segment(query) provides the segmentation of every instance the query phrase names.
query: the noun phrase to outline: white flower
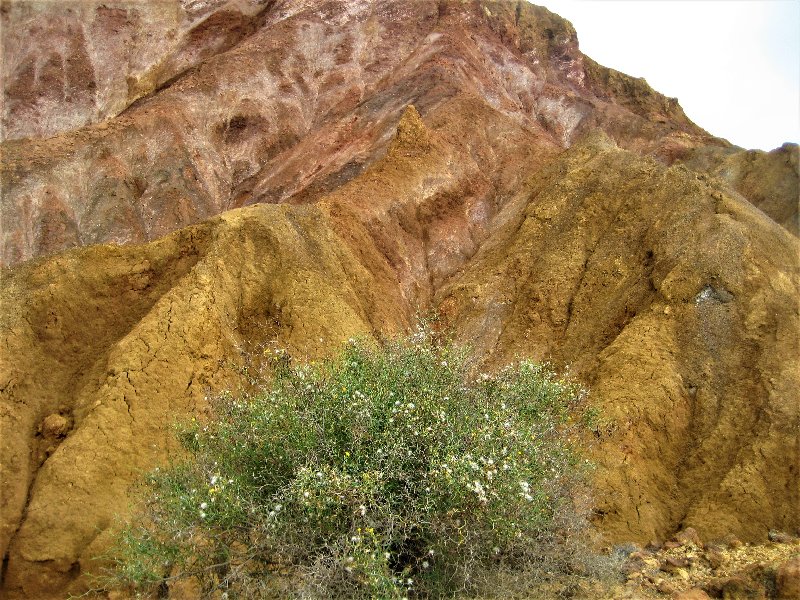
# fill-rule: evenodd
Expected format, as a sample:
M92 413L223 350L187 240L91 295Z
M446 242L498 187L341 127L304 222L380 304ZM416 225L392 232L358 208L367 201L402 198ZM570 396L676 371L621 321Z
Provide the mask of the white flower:
M308 491L307 491L303 493L304 498L308 498L310 495Z
M429 566L429 562L427 561L423 561L422 565L424 569L427 569Z
M366 514L366 508L363 504L359 506L359 510L362 517L363 516Z
M493 549L493 551L495 555L499 554L500 550L499 547L495 546Z
M413 584L413 580L412 578L408 578L406 581L407 585L409 585L409 586Z
M215 485L217 482L219 478L217 475L213 475L210 479L210 481L211 485Z
M414 403L408 403L407 407L409 408L407 409L413 410L415 407Z
M201 510L204 510L208 508L208 504L206 502L202 502L200 506Z
M201 510L199 514L201 519L204 519L206 517L206 513L202 511Z

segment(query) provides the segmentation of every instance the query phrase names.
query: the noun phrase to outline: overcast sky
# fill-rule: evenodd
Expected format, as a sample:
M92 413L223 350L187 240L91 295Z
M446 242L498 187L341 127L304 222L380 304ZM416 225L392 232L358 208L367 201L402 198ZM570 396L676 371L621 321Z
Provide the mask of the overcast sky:
M800 0L533 0L572 22L577 31L581 50L599 63L637 77L644 77L653 88L668 96L677 98L689 118L711 133L745 148L774 149L786 141L800 142Z

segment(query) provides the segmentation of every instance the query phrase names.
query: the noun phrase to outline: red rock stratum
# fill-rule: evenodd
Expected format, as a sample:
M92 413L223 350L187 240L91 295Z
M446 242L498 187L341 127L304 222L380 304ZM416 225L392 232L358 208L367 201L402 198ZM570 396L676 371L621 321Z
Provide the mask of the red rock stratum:
M596 523L611 542L665 539L681 527L694 526L703 537L765 538L768 530L800 527L800 347L800 275L797 230L798 148L792 143L770 153L746 151L710 135L687 119L677 102L653 91L645 82L601 66L582 54L570 23L525 1L213 1L164 2L3 3L4 98L2 160L1 421L0 549L3 553L3 598L47 598L80 592L117 519L127 513L131 483L174 451L171 423L193 415L206 417L208 393L237 385L247 353L270 344L287 347L295 356L321 356L354 334L377 336L406 330L420 310L437 309L487 369L524 355L570 367L602 408L604 427L597 432Z

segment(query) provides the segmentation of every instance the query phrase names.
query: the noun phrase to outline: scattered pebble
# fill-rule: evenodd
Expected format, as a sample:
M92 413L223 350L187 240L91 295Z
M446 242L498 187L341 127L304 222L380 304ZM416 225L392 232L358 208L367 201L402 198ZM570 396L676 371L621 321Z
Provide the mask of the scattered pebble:
M704 600L710 598L759 598L776 597L785 600L800 600L800 538L779 532L771 532L768 544L744 544L733 535L726 536L721 542L704 544L695 530L690 528L681 532L662 545L652 542L646 548L631 553L622 568L627 580L626 588L634 595L638 593L641 598L671 598L675 600Z

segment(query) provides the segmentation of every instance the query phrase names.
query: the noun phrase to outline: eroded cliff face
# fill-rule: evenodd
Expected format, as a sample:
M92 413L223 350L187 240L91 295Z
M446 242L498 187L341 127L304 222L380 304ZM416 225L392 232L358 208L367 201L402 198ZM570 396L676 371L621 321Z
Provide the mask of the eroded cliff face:
M800 492L797 469L799 408L796 393L798 344L798 247L796 238L719 183L679 166L668 167L618 148L605 135L597 135L573 147L531 178L530 190L518 203L508 204L509 220L479 251L462 273L437 291L437 303L458 326L461 338L481 348L499 366L522 354L568 366L589 384L610 425L599 433L597 524L616 539L663 539L664 533L683 525L695 525L706 538L719 539L730 531L758 541L769 528L795 528Z
M56 2L44 0L3 1L0 16L3 32L3 139L43 138L114 117L131 105L212 56L231 48L261 25L271 0L184 0L169 2L116 1Z
M731 533L756 541L774 528L797 528L798 522L798 353L798 240L791 232L791 189L797 190L797 147L766 154L747 153L709 135L687 120L679 105L638 80L598 65L581 54L571 24L526 2L387 1L374 2L214 2L82 4L60 22L43 3L10 3L2 18L24 19L53 44L3 37L15 54L41 66L55 43L77 56L81 44L109 44L106 76L95 75L95 90L54 97L58 110L74 119L53 137L38 139L41 114L14 104L17 137L2 146L2 353L0 371L3 482L0 503L4 591L8 597L58 597L81 590L118 517L127 514L130 482L174 451L171 422L194 415L207 418L207 394L237 385L246 355L275 344L307 358L325 354L351 335L380 335L407 330L419 310L435 308L488 369L520 356L553 360L590 385L607 421L597 440L597 524L611 542L663 538L683 526L695 526L705 538ZM151 82L123 95L110 40L95 26L104 10L123 15L125 77ZM12 89L35 89L25 70L8 70L4 74ZM174 22L155 15L173 9Z
M200 62L154 94L127 108L119 117L43 140L7 143L4 148L2 261L7 264L85 244L144 242L233 208L258 202L310 202L359 174L383 152L405 105L413 104L425 115L448 102L471 102L508 120L512 137L496 138L489 130L464 141L487 151L486 171L502 169L513 156L512 144L560 150L585 132L599 126L610 132L622 146L666 156L709 141L721 144L687 120L677 104L652 91L646 83L603 68L582 57L571 25L545 10L510 2L410 2L272 3L257 18L264 23L234 47L204 60L202 51L190 55ZM217 23L207 31L225 30L235 18L220 8L201 21ZM11 70L7 77L15 85L34 85L28 72ZM78 114L67 100L55 103L51 114ZM17 53L39 57L40 47L25 44ZM47 119L19 117L16 122L39 124ZM137 30L142 35L153 33L145 20ZM111 81L102 89L111 90L118 82Z

